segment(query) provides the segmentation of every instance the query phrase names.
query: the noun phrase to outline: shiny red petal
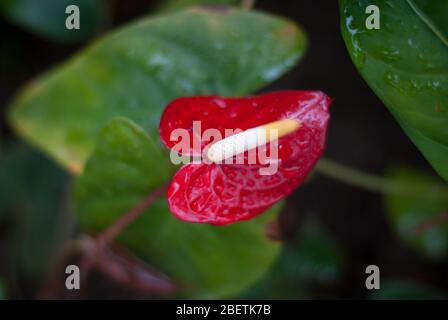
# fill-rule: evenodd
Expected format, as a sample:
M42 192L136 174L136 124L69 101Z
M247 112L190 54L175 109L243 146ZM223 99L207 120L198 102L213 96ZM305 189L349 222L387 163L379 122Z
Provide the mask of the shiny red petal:
M171 212L179 218L186 221L222 225L249 219L261 213L289 194L302 183L323 152L324 148L329 115L330 98L320 91L282 91L249 98L194 97L177 99L168 106L161 119L160 134L163 142L171 149L176 143L169 140L172 129L183 128L192 132L192 122L201 120L202 132L208 128L218 128L224 136L224 129L247 129L281 119L298 119L302 125L297 131L279 140L279 165L277 173L273 175L259 175L260 164L251 165L223 164L188 164L182 167L174 177L166 194ZM193 150L193 144L183 155L199 154L202 150ZM201 149L207 145L208 141L202 141Z

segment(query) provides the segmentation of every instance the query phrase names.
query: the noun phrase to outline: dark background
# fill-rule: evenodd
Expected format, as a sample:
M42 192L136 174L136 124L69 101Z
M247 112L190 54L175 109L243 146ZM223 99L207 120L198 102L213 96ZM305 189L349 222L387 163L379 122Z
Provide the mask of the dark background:
M351 166L381 175L391 164L404 163L431 171L429 166L401 129L383 104L370 89L358 73L351 61L340 34L338 5L336 1L321 0L305 1L290 0L274 1L261 0L256 2L256 8L288 17L301 25L308 35L309 45L307 53L301 63L266 90L285 89L319 89L334 97L331 114L332 118L327 144L326 157ZM383 210L381 195L354 188L316 174L312 181L297 190L288 200L288 205L281 217L283 234L288 240L293 237L306 216L316 216L345 251L347 258L347 268L338 284L332 287L313 288L315 297L363 298L367 293L364 283L366 276L365 271L366 265L375 264L380 267L382 279L387 278L411 279L430 284L441 289L448 289L447 263L429 263L406 247L393 232L386 219ZM10 130L4 119L5 108L15 92L28 80L67 58L84 45L63 45L41 39L0 19L2 45L1 52L0 102L2 139L13 139L14 135ZM111 28L143 15L157 6L158 1L109 1L113 19ZM5 227L0 227L0 233L5 232Z

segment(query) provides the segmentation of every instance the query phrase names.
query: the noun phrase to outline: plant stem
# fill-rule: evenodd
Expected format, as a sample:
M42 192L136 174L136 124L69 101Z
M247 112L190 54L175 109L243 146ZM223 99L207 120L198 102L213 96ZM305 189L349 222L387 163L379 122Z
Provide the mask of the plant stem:
M102 248L106 246L110 243L131 223L142 214L145 210L149 206L167 190L168 184L164 184L153 192L148 195L139 203L134 207L127 212L123 214L111 225L104 231L97 236L96 240L97 248Z
M443 224L444 223L448 221L448 211L446 211L438 214L429 218L418 225L417 226L414 231L414 235L416 236L420 236L421 235L426 231Z
M386 179L369 173L363 172L353 168L337 163L325 158L321 158L316 166L316 170L317 172L344 183L371 191L383 193L390 193L394 191L393 187L392 182Z
M444 186L434 185L433 187L423 186L408 183L407 181L398 181L368 173L340 164L328 159L322 158L316 166L316 171L321 174L352 186L363 188L363 189L384 194L394 194L420 197L425 196L434 196L435 193L445 195L448 193L448 188Z
M134 207L120 216L117 220L101 233L93 240L84 239L83 252L80 262L80 269L83 270L81 277L81 283L85 283L92 268L96 262L96 259L101 251L109 244L131 223L137 218L159 197L164 193L169 184L165 184L160 187L148 195Z

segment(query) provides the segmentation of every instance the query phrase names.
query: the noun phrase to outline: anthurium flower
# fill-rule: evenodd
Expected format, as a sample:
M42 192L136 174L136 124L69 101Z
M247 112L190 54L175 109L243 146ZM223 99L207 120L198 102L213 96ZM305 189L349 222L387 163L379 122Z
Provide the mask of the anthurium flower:
M178 142L171 134L177 129L184 129L193 137L199 138L199 143L195 143L193 138L187 146L175 151L184 156L201 156L219 143L199 134L194 128L194 123L200 123L200 130L215 129L225 137L229 129L239 129L245 133L251 129L273 123L285 123L293 119L298 123L293 131L279 137L275 142L278 149L275 159L269 159L270 163L275 162L277 166L274 174L262 174L260 168L267 167L267 163L257 159L255 163L248 163L249 156L248 149L244 151L243 162L219 163L207 161L187 163L175 174L167 191L167 198L170 211L179 219L190 222L224 225L252 218L262 213L281 199L288 195L302 183L322 154L324 149L329 118L329 106L332 100L321 91L291 91L270 92L259 96L240 98L224 98L216 96L183 97L175 100L167 106L162 116L160 124L160 134L162 142L170 149L174 149ZM260 150L268 148L272 141L256 148Z

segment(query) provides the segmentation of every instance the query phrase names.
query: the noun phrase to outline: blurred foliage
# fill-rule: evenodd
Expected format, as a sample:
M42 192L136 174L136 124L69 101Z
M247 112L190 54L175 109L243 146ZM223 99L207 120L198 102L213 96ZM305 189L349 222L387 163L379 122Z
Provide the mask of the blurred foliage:
M259 280L256 285L246 292L243 298L256 299L308 299L312 297L312 293L310 290L310 285L332 286L336 284L340 281L345 265L345 259L343 251L335 242L325 229L315 219L308 219L301 228L294 241L285 243L282 249L280 256L277 261L266 276Z
M30 32L47 39L63 43L71 43L83 41L91 37L105 27L107 20L106 6L102 0L5 0L0 1L0 12L6 19ZM65 23L68 16L65 8L70 5L78 5L80 13L80 30L68 30Z
M82 171L85 159L92 150L100 129L114 117L118 115L128 117L143 127L153 138L158 138L158 128L161 112L168 102L179 96L215 94L220 95L244 95L254 91L274 80L291 68L303 53L305 46L305 36L295 24L287 20L265 14L231 9L224 12L202 9L194 9L185 12L138 21L104 38L65 64L31 83L22 92L11 107L10 119L12 124L23 137L44 150L74 172Z
M333 285L340 279L344 265L344 255L342 250L332 237L328 233L317 221L309 220L305 224L301 229L298 238L290 248L286 247L286 258L290 263L286 264L290 269L287 273L294 274L298 277L308 281L318 283L324 285Z
M399 300L418 299L422 300L437 299L447 299L448 295L433 287L425 284L419 283L413 281L393 279L389 279L382 282L379 290L372 290L369 296L369 299L384 300Z
M67 180L66 174L49 160L31 148L21 143L2 144L0 155L0 218L13 222L14 228L14 238L11 244L14 254L8 262L13 262L15 271L21 273L30 279L36 279L43 275L50 261L53 251L57 247L60 240L59 234L65 226L61 226L63 216L62 212L68 212L64 204L65 199L64 194L66 190Z
M172 278L181 285L182 293L189 297L211 298L231 296L250 285L268 269L275 259L279 250L279 245L269 240L264 233L265 224L274 218L281 205L276 206L267 213L255 219L225 227L219 227L202 224L191 224L178 220L169 212L166 200L162 197L152 205L120 235L119 240L147 262ZM166 156L159 151L154 141L136 124L124 118L117 118L107 125L101 133L96 147L76 185L75 192L76 209L83 227L92 231L99 231L111 224L116 218L134 206L152 191L163 184L170 176L171 165L165 160Z
M232 9L193 9L172 15L140 20L106 37L63 65L31 83L19 96L12 107L10 116L13 126L27 139L55 157L59 162L78 174L83 168L84 162L94 148L86 168L76 185L75 200L82 227L90 231L100 231L109 225L120 215L135 205L154 189L167 182L173 173L167 151L162 148L158 138L158 125L161 112L169 101L180 96L199 94L244 95L254 91L274 80L291 68L301 56L305 47L305 36L297 26L289 21L264 14ZM275 217L281 206L277 205L262 217L246 222L224 227L190 224L178 221L169 213L165 199L159 199L134 223L121 234L119 240L151 265L172 277L180 284L181 294L190 297L225 297L233 295L249 286L269 268L277 256L279 245L269 240L265 234L265 224ZM114 118L118 115L130 117L135 123L125 118Z
M5 292L5 288L3 282L3 280L2 282L0 278L0 300L5 300L6 298Z
M29 84L13 102L9 119L19 134L75 173L83 172L76 183L75 202L81 226L86 232L100 232L151 192L168 181L175 169L169 162L168 152L159 144L158 127L160 114L167 103L178 96L214 94L221 95L247 95L265 86L289 70L303 55L306 45L305 35L292 21L267 14L227 8L199 8L178 12L196 5L231 5L241 2L232 0L171 0L164 3L158 10L171 15L142 19L103 38L70 60ZM197 298L233 297L287 299L314 298L313 288L323 286L330 288L339 284L346 264L343 251L317 220L306 220L294 240L282 244L269 240L266 234L266 225L275 219L283 204L277 205L267 213L253 220L224 227L183 223L170 215L165 199L159 199L120 235L119 241L151 266L172 277L180 287L180 297ZM447 2L423 0L375 1L340 0L343 35L352 58L360 72L391 111L410 137L442 176L448 180L448 98ZM67 196L69 177L49 160L24 143L2 144L0 151L0 222L12 222L14 238L8 246L13 247L9 263L29 280L41 279L46 273L54 251L64 238L71 235L70 202ZM409 194L395 193L386 196L384 201L390 223L404 241L418 252L434 260L446 259L448 250L448 222L437 219L448 214L448 193L436 178L406 168L396 167L389 172L389 178L418 191ZM0 4L0 14L13 23L47 39L69 43L83 41L100 32L108 21L108 13L102 0L3 0ZM425 284L392 279L381 282L381 289L370 293L370 299L414 299L447 298L446 294ZM147 280L146 265L128 264L108 252L101 259L100 270L106 274L119 268L123 274L139 274ZM378 4L381 9L382 30L365 31L365 9L368 4ZM81 30L75 32L65 29L65 6L76 3L81 9ZM0 299L5 298L4 285L0 280Z
M417 170L404 167L396 167L388 171L388 177L394 181L399 182L415 188L416 192L405 194L392 194L386 195L384 199L386 208L386 212L390 222L401 238L407 243L425 256L435 259L447 258L448 248L448 187L444 186L442 181L430 175L425 174Z
M366 80L375 93L379 96L395 117L407 134L420 150L438 173L448 181L448 47L446 41L446 21L448 21L448 1L431 1L438 4L429 5L427 1L385 0L340 0L341 25L343 36L352 59L361 74ZM378 5L381 11L380 30L367 30L365 26L366 17L365 8L369 5Z
M241 0L166 0L168 1L163 1L161 5L158 9L160 13L169 13L184 10L196 6L212 6L219 7L223 6L236 5L241 3Z

